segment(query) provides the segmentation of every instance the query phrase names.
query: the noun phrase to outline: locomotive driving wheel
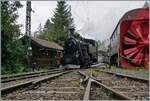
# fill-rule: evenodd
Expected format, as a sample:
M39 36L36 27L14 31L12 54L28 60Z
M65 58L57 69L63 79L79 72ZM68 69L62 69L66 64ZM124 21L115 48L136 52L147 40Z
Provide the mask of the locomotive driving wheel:
M122 43L123 47L122 46L123 50L123 56L129 61L133 64L137 66L144 66L144 67L148 66L149 52L149 37L148 39L149 33L148 34L149 30L148 20L135 20L137 21L132 21L125 34L124 35Z

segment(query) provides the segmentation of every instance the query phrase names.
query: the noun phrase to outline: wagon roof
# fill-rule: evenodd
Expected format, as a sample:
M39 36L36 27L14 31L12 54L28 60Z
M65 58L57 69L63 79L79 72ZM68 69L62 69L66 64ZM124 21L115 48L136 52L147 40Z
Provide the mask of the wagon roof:
M110 39L111 39L115 31L118 27L118 25L119 25L121 21L128 20L134 20L132 19L136 20L145 19L149 19L149 8L147 7L143 7L145 8L141 8L133 9L125 13L118 22L111 36L110 35Z
M125 13L122 18L121 21L126 20L134 20L132 19L136 20L149 19L149 8L147 7L145 8L139 8L131 10Z
M31 37L32 41L36 42L38 44L47 48L55 49L59 50L63 50L63 47L62 47L56 43L48 41L41 39L32 37L32 39Z

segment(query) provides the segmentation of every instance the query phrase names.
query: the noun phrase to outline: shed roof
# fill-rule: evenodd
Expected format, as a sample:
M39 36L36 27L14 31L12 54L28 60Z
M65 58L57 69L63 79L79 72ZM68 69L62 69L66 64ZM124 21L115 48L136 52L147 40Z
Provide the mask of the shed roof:
M32 39L31 37L32 41L36 42L38 44L47 48L55 49L59 50L63 50L63 47L62 47L56 43L48 41L41 39L32 37Z

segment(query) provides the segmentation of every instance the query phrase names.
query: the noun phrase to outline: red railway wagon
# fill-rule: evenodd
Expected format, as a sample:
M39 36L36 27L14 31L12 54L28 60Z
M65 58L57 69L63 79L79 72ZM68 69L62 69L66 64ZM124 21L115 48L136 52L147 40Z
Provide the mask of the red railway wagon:
M140 9L135 9L127 12L120 20L115 30L110 39L110 43L112 39L115 35L115 31L116 32L118 36L116 39L114 46L112 46L116 52L115 51L114 53L110 55L112 56L110 60L110 61L115 59L117 62L118 66L125 68L133 67L138 66L142 66L146 68L148 68L149 60L149 8L138 8ZM116 55L113 54L116 53L118 54ZM112 45L111 43L110 46ZM113 44L113 41L112 42Z

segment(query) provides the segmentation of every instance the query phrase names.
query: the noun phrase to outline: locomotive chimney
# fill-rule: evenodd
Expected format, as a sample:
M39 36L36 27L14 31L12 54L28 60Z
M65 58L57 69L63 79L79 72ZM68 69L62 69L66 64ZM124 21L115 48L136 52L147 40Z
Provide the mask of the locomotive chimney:
M69 38L74 35L74 33L75 29L73 28L69 28L68 38L69 36Z

